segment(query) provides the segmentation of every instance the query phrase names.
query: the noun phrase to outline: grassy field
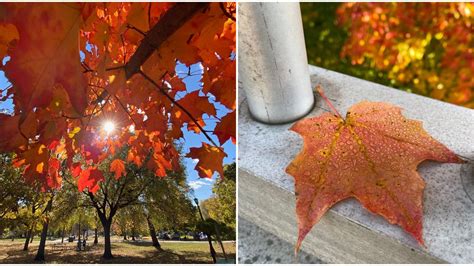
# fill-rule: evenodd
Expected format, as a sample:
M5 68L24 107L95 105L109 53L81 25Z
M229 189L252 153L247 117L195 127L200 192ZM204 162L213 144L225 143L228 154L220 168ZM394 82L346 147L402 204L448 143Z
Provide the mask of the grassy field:
M123 241L117 237L112 239L112 251L114 258L110 260L104 260L101 258L103 251L103 239L99 238L99 243L96 247L92 245L93 239L89 237L88 245L91 245L89 250L85 251L75 251L76 242L61 245L62 249L55 247L53 241L47 241L46 248L46 263L213 263L209 253L209 247L207 242L192 242L160 241L163 251L160 251L151 246L151 240L146 238L140 241ZM34 259L39 243L39 239L35 238L28 251L22 251L24 239L16 239L13 241L4 239L0 241L0 263L34 263ZM235 261L235 253L236 247L235 243L225 242L224 246L229 259ZM214 242L214 247L220 260L224 258L218 243Z

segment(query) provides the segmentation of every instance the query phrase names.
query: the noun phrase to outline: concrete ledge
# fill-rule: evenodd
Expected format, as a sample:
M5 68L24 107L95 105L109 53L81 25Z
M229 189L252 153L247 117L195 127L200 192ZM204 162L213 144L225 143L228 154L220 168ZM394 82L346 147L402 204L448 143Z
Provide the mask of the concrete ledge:
M389 224L384 219L365 210L354 200L346 200L334 206L321 222L316 225L303 243L302 249L311 254L316 254L325 262L425 262L474 263L474 205L467 196L462 188L460 174L460 165L425 162L418 169L427 184L424 195L424 237L427 248L423 249L407 234L397 226ZM250 118L243 90L239 91L239 215L291 243L295 243L296 235L293 188L293 178L285 173L284 169L302 147L302 139L295 133L288 131L291 124L272 126L259 123ZM474 156L474 111L469 109L407 93L338 73L315 67L310 67L312 85L321 84L337 109L343 114L352 105L362 100L389 102L403 107L405 116L423 121L425 129L435 138L446 145L459 155L470 158ZM320 108L326 108L318 96L315 109L307 116L316 116L325 111ZM352 245L360 245L362 249L355 249Z
M286 264L300 263L309 264L323 264L326 263L314 255L309 254L303 251L299 252L298 257L294 257L294 243L287 242L252 223L241 216L239 216L239 224L238 228L239 236L239 262L246 264L261 264L265 263Z
M302 251L313 255L328 263L444 263L424 252L402 245L395 240L377 233L342 216L330 210L319 222L305 240ZM294 215L295 203L295 196L288 191L277 187L243 170L239 170L239 216L254 223L281 238L294 244L297 238L297 231L296 216ZM270 196L262 200L262 195ZM287 255L293 258L293 253ZM240 246L247 243L239 243Z

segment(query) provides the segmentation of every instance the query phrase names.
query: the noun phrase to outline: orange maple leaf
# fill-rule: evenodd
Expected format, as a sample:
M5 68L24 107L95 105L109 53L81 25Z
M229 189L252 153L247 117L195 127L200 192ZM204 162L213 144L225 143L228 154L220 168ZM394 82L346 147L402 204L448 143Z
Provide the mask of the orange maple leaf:
M234 144L236 143L236 111L233 111L225 116L221 119L220 123L217 124L213 132L217 135L218 138L221 145L225 143L228 139L231 139Z
M19 35L17 30L15 26L13 24L9 24L3 23L0 22L0 32L2 32L2 34L0 34L0 59L3 59L7 53L8 50L12 41L17 40L19 39ZM2 64L0 61L0 65Z
M28 112L35 107L47 107L52 99L52 89L57 84L61 84L67 92L70 100L76 111L82 113L87 105L86 88L86 80L83 75L79 53L79 31L82 21L80 5L71 3L62 5L49 3L25 4L12 3L5 5L5 21L15 25L19 34L19 40L9 54L12 58L5 66L5 73L9 80L14 84L18 94L17 98L21 103L21 107Z
M81 193L87 187L89 192L95 193L100 188L99 183L100 182L104 180L104 177L101 171L95 168L89 168L84 170L80 173L80 175L78 181L78 189Z
M123 161L119 159L114 159L110 165L110 172L113 172L115 177L117 180L122 176L126 175L126 171L124 162Z
M390 223L399 225L414 237L423 245L422 230L422 199L425 183L417 172L417 165L425 160L453 163L463 162L453 152L430 136L422 127L422 122L405 118L401 113L401 108L387 103L368 102L364 101L353 106L348 111L345 119L338 115L326 113L319 116L302 120L294 124L290 129L302 135L304 142L303 149L288 166L286 171L295 178L296 209L298 220L298 238L295 250L298 250L304 238L330 207L342 200L353 197L360 201L365 208L384 217Z
M211 178L215 171L219 173L222 178L223 176L223 159L227 156L225 152L221 148L215 147L203 142L201 147L197 148L190 148L190 153L186 156L188 157L199 160L195 168L197 170L200 177L205 178L203 177Z

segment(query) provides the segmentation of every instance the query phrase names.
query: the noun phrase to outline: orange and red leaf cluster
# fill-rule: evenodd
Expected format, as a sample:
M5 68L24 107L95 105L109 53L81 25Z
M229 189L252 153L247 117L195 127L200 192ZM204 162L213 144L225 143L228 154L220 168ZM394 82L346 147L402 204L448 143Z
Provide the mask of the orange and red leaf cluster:
M87 187L91 191L97 191L99 182L105 178L97 165L123 147L128 145L126 162L114 160L110 168L116 179L126 175L124 163L133 163L140 167L147 167L158 176L166 176L168 170L178 170L180 155L175 146L175 141L183 137L182 126L201 134L212 134L217 135L221 146L228 140L235 142L235 21L228 17L235 9L235 2L222 5L230 12L224 13L219 3L210 3L193 15L186 18L185 22L146 58L140 70L162 87L157 87L139 73L127 77L125 68L137 49L145 42L145 35L164 19L169 10L182 7L187 4L160 3L0 3L0 62L6 62L1 68L12 85L1 100L13 98L14 109L11 114L0 114L0 152L16 152L16 165L24 167L26 179L42 181L46 189L59 187L61 180L58 169L65 165L78 179L78 185L81 190ZM186 85L175 71L177 62L189 65L198 64L202 66L202 89L198 92L186 93L182 99L175 100L176 92L186 92ZM206 158L190 153L204 164L207 171L222 172L223 155L214 156L215 162L206 164ZM210 99L223 105L228 109L227 114L217 118L216 108ZM206 128L204 116L223 120L214 128ZM111 135L101 128L106 121L114 121L116 129ZM80 167L74 159L78 153L83 160ZM211 147L218 150L222 151L222 147Z

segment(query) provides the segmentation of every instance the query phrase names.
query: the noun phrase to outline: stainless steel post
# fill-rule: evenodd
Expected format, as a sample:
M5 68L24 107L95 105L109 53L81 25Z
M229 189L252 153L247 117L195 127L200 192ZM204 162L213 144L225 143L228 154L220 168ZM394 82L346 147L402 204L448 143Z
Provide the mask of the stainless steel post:
M239 84L245 91L252 116L259 121L273 124L293 121L307 114L313 108L314 98L310 81L299 3L239 3L238 55Z

